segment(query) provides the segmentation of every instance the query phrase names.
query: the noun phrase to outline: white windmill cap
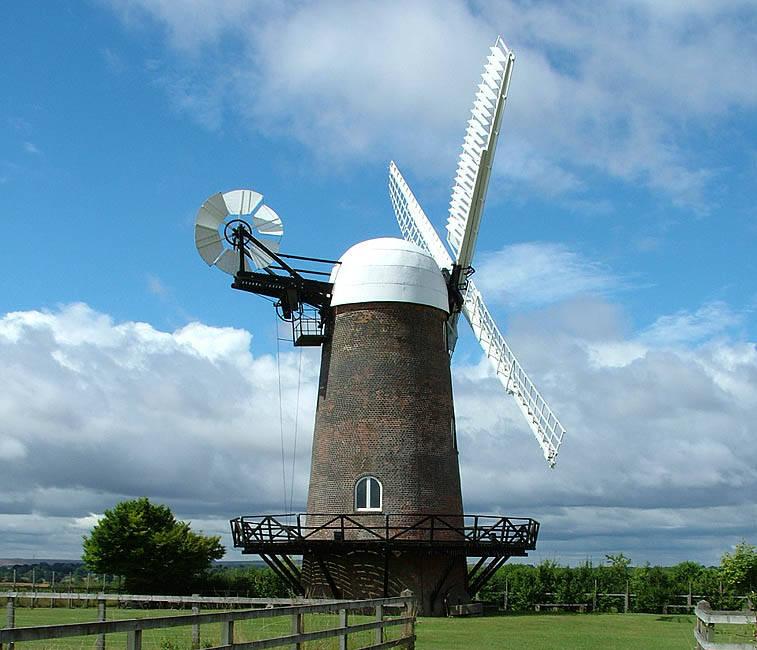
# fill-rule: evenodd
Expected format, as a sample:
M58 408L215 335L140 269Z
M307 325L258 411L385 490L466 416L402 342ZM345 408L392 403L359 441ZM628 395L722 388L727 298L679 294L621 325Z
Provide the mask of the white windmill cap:
M331 302L332 306L373 302L403 302L434 307L449 313L447 288L443 275L433 258L416 244L397 238L378 238L361 242L353 246L344 253L332 272L330 280L334 285Z

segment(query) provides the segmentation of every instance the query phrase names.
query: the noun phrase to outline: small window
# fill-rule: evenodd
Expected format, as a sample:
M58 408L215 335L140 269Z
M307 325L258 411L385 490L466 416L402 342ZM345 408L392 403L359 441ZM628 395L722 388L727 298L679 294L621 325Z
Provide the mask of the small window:
M355 489L355 509L359 511L381 511L382 507L382 485L375 477L367 476L358 480Z

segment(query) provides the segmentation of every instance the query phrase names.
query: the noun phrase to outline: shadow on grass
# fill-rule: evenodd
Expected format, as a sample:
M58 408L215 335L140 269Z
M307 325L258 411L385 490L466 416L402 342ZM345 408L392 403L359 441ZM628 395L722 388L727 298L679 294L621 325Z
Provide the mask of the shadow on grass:
M683 623L690 622L694 619L692 615L664 615L658 616L655 620L660 622L664 622Z

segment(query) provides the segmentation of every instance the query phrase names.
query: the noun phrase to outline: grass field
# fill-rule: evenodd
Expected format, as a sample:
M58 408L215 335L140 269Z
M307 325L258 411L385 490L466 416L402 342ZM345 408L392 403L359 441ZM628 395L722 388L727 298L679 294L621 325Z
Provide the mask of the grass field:
M665 616L650 614L555 614L536 615L504 615L464 619L422 618L417 622L418 650L518 649L517 650L692 650L695 645L693 638L694 616ZM15 625L20 626L82 622L96 620L96 610L90 609L17 608ZM190 628L145 631L143 643L144 650L184 650L190 648ZM245 622L237 627L237 640L261 639L289 633L289 620L284 618ZM17 644L17 650L56 648L75 650L94 648L94 636L64 639L54 642L38 642ZM186 614L187 610L122 610L111 608L108 612L108 620L177 614ZM307 616L306 631L336 627L336 616ZM751 641L752 631L742 626L717 640L744 643ZM202 646L207 647L219 643L218 625L202 627ZM108 635L106 648L125 648L125 635ZM335 642L320 641L307 644L306 650L330 650L335 647ZM370 643L371 635L356 635L349 648L359 648Z

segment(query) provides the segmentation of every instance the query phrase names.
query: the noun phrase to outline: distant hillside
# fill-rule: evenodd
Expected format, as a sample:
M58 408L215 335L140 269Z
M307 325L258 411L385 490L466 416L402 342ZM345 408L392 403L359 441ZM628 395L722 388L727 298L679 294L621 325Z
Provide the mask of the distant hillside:
M50 565L55 564L60 564L73 565L77 566L83 564L82 560L68 559L55 559L37 558L33 559L25 558L0 558L0 566L30 566L42 564L46 564Z

